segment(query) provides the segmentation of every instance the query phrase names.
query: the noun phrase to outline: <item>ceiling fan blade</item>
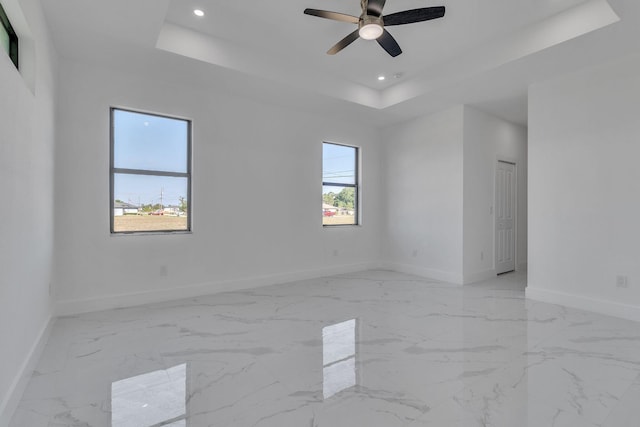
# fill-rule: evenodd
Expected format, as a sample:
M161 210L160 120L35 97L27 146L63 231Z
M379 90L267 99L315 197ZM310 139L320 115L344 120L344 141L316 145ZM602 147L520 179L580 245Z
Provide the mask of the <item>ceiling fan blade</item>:
M386 26L401 25L425 21L440 18L445 15L445 6L439 6L437 7L431 7L408 10L387 15L383 17L385 27Z
M382 16L382 11L385 4L386 0L368 0L367 7L367 15L375 16L378 17Z
M382 35L376 40L379 44L387 53L393 57L399 56L402 52L400 47L396 41L385 28Z
M359 18L354 16L335 12L313 9L306 8L304 11L305 14L333 20L351 23L358 24Z
M337 43L333 47L327 51L327 54L332 55L337 53L352 43L359 38L358 30L355 30Z

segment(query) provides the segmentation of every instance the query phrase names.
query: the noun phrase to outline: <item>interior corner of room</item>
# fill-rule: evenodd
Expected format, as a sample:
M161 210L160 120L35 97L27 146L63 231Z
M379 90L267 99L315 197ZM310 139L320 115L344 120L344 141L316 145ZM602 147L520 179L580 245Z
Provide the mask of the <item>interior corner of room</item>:
M279 6L291 32L305 33L284 53L274 48L283 30L263 17L265 5L220 4L229 22L206 11L216 26L193 22L192 10L182 11L178 0L128 2L115 0L91 6L81 1L0 0L20 47L18 60L12 61L10 42L0 52L0 193L5 203L0 219L0 427L7 425L57 317L374 269L389 269L465 287L509 271L527 272L526 298L640 321L640 167L640 120L640 7L635 0L566 0L529 14L504 6L513 20L498 29L481 28L474 46L473 33L456 36L475 16L451 3L444 18L417 29L392 29L404 50L395 63L376 43L358 40L333 57L324 51L343 36L332 31L338 23L311 19L292 1ZM110 187L112 107L176 118L190 122L189 226L184 233L157 233L114 236L111 228L115 198ZM358 180L329 182L336 190L354 193L358 210L341 203L321 207L323 142L353 147ZM264 34L246 34L233 27L265 28ZM344 215L346 224L327 227L328 218ZM187 172L155 171L156 175L187 177ZM441 42L414 41L423 32ZM433 50L433 58L413 59L427 49ZM450 14L455 29L445 27ZM247 25L233 24L245 16Z

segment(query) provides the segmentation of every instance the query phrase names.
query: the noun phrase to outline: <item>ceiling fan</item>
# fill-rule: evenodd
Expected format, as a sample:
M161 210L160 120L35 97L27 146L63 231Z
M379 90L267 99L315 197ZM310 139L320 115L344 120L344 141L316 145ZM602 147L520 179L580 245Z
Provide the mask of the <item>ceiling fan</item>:
M335 12L306 8L304 14L350 23L357 24L358 28L341 40L328 50L327 54L334 55L355 41L358 37L368 40L376 40L387 53L394 58L403 52L397 42L384 27L386 26L401 25L425 21L444 17L446 7L442 6L413 9L382 16L382 10L387 0L361 0L362 13L359 17Z

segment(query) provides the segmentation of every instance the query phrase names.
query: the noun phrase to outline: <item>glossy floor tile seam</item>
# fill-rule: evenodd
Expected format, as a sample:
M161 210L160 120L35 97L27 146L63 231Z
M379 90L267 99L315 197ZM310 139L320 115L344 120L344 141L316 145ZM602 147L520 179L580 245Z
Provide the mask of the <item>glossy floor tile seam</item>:
M14 427L107 426L119 427L164 425L171 426L419 426L627 426L640 416L634 401L640 394L640 341L637 323L524 299L525 274L515 273L463 287L379 269L181 300L59 318L54 325L50 339L10 426Z

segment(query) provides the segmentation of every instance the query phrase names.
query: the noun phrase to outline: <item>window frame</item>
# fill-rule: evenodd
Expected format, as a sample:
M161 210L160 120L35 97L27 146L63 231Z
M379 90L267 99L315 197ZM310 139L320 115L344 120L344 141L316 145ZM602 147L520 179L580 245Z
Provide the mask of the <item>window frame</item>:
M121 107L110 107L110 206L110 231L111 235L143 235L166 234L188 234L192 232L192 138L193 133L192 130L193 124L192 120L186 118ZM114 182L115 174L124 174L146 176L175 177L187 179L187 229L165 230L158 230L114 231L115 213L114 215L115 205ZM187 165L186 172L177 172L154 170L122 168L118 168L114 166L115 154L115 131L114 114L117 110L130 113L139 114L187 122Z
M17 70L19 67L19 39L9 20L9 19L1 3L0 6L0 22L2 26L7 33L9 38L9 51L7 53L11 60L14 64Z
M361 154L360 147L346 144L327 141L323 141L323 154L325 144L333 145L355 149L354 184L336 183L329 182L322 180L322 187L328 186L331 187L343 187L354 188L354 224L321 224L325 227L346 227L361 226L360 199L360 156ZM324 160L322 166L322 174L324 179Z

